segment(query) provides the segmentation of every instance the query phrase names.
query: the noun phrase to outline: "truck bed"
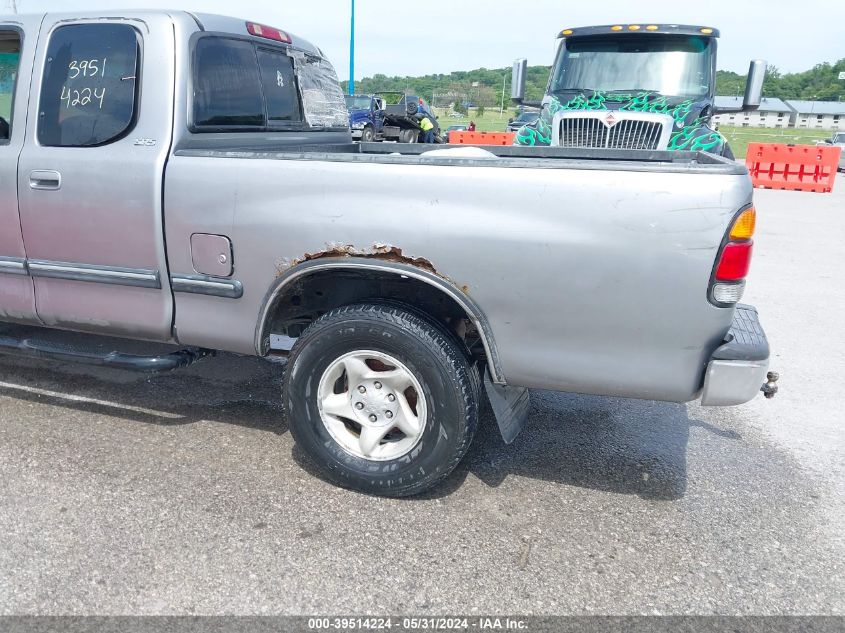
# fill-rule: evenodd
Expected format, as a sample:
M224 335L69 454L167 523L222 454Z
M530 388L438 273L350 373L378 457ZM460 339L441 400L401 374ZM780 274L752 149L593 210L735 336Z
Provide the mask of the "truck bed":
M336 162L376 163L414 165L475 166L532 169L575 169L717 174L728 175L748 175L745 165L720 156L704 152L677 151L618 150L544 147L534 148L519 146L478 146L494 156L489 158L449 156L442 151L452 149L462 149L473 146L438 146L375 142L370 143L312 144L284 143L275 148L262 141L254 145L242 144L209 148L187 147L177 150L176 155L199 157L234 157L248 159L305 160ZM435 150L439 151L437 155L424 156Z
M175 319L181 342L202 347L210 344L243 354L254 348L254 334L232 327L260 310L269 288L302 262L366 260L385 249L402 254L402 261L418 261L484 312L495 348L494 377L518 386L683 402L693 399L702 388L704 367L731 327L734 310L712 306L707 295L714 262L732 217L751 200L753 190L744 165L705 153L580 150L553 148L486 147L489 157L460 157L442 153L423 155L434 148L404 144L288 143L261 147L179 148L166 169L167 244L180 244L197 232L232 236L234 244L249 245L234 252L236 275L244 288L243 298L229 304L198 295L180 297ZM178 272L191 270L190 258L173 248L169 265Z

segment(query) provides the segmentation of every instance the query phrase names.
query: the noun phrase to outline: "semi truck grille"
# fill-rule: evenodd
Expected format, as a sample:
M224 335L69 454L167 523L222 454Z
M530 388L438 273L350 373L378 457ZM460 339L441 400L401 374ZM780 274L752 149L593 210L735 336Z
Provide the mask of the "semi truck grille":
M567 148L593 148L655 150L660 149L665 127L664 122L636 119L626 119L618 120L622 115L616 115L617 121L610 127L602 119L607 117L607 112L601 117L565 117L560 120L559 135L559 146Z

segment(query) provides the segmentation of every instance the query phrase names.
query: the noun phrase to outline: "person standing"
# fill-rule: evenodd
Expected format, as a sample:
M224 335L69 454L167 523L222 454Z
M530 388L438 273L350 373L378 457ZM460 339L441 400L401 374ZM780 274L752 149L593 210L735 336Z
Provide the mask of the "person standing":
M435 143L434 125L430 119L427 115L423 115L420 121L420 127L423 132L423 143L427 143L430 144Z
M471 132L475 132L476 130L476 125L474 121L470 121L469 125L468 126L467 131Z

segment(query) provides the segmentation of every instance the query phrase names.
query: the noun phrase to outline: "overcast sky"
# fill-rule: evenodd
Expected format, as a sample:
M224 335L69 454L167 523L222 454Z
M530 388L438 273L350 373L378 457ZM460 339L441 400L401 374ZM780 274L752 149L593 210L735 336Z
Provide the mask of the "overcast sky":
M845 0L729 0L683 1L651 0L637 3L626 0L577 1L551 0L494 1L490 0L357 0L356 78L377 74L412 76L453 71L510 66L515 57L528 57L530 64L551 64L556 34L564 28L597 24L644 22L697 24L721 28L719 69L745 72L751 58L763 58L786 72L803 71L821 61L831 62L845 56ZM94 10L143 6L184 9L199 12L233 15L290 31L317 44L335 65L342 80L348 78L350 0L237 0L18 0L19 12ZM0 9L8 13L11 0L0 0Z

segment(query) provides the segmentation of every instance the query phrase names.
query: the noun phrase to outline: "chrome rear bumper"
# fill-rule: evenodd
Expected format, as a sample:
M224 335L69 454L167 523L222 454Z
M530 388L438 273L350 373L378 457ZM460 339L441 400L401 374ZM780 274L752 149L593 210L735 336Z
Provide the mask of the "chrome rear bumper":
M701 400L702 406L730 406L743 404L753 399L767 381L770 351L768 342L759 320L756 309L750 306L740 305L736 309L732 326L723 344L713 354L705 372L704 387Z

